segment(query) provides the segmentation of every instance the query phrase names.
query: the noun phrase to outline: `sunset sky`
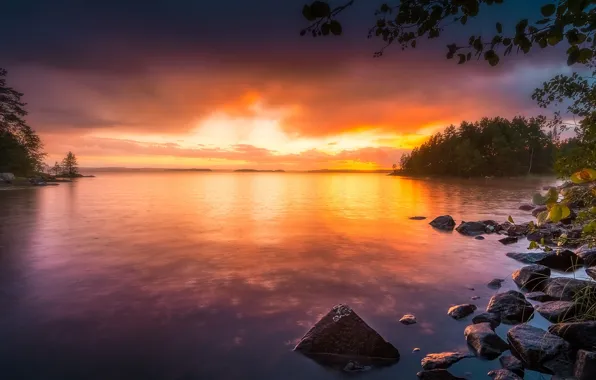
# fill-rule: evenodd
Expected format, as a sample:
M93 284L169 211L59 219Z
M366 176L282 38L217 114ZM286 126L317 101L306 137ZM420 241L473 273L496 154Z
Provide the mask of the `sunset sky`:
M374 23L374 5L383 1L360 1L340 19L345 24L343 37L318 39L298 36L305 25L300 12L305 0L236 0L216 1L188 0L148 1L118 0L87 1L5 0L0 13L0 66L8 69L8 84L25 93L31 126L41 134L51 164L72 149L82 166L254 168L300 170L326 168L372 169L387 168L426 137L452 123L488 116L537 115L540 111L530 97L533 88L556 73L568 72L563 55L550 49L508 59L495 69L481 61L461 66L445 59L447 42L466 41L469 34L494 34L495 21L502 21L506 28L521 18L538 19L535 6L543 0L506 1L504 6L491 7L490 16L468 22L466 28L456 25L439 41L420 41L418 50L389 49L383 58L371 58L381 41L367 38L368 27Z

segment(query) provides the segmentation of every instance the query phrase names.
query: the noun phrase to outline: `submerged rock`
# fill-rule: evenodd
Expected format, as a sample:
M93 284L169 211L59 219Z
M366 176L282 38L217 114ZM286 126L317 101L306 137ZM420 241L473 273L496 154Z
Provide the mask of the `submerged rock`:
M488 287L493 289L497 289L501 288L502 283L506 280L503 279L492 279L487 285Z
M535 209L536 207L534 205L528 204L521 204L518 209L524 211L531 211Z
M456 229L458 233L468 236L473 236L480 235L486 233L493 232L488 230L486 225L481 222L462 222Z
M568 301L549 301L536 306L535 310L546 319L554 323L569 321L575 317L577 308L574 302Z
M576 295L589 294L596 294L596 284L591 281L581 280L573 278L559 277L547 279L544 289L543 288L544 293L558 300L562 300L571 301Z
M545 302L552 301L556 300L556 299L542 292L532 292L526 294L526 298L532 300L540 302Z
M494 329L500 325L501 321L498 315L497 314L485 312L475 316L472 320L472 323L476 324L483 323L489 323L493 329Z
M423 358L421 362L422 368L426 370L439 369L444 369L448 368L455 363L463 359L473 357L473 355L469 353L455 352L445 352L441 353L433 353L429 354Z
M574 369L574 376L579 380L592 380L596 379L596 352L592 352L584 350L579 350L577 354Z
M519 287L523 289L527 289L532 291L543 289L545 280L549 278L551 274L551 270L547 267L539 264L534 264L523 267L512 274L512 279Z
M409 325L417 323L416 318L415 316L410 314L406 314L398 321L402 323L402 324Z
M309 355L321 354L379 359L396 360L400 357L398 350L390 343L386 341L373 329L369 326L348 306L340 304L335 306L310 329L293 350Z
M477 308L478 307L472 304L461 304L463 305L458 305L451 307L448 311L448 315L457 320L462 319L468 316L473 313Z
M576 249L575 254L583 260L586 267L591 267L596 266L596 247L594 247L590 248L589 246L585 245Z
M489 371L488 376L492 378L494 380L522 380L522 377L519 376L515 373L506 369L496 369L498 370L493 370Z
M424 220L427 218L424 216L414 216L409 218L411 220Z
M503 368L510 371L523 378L525 372L522 363L519 359L515 357L510 355L506 355L499 358L500 363Z
M504 245L508 245L513 244L518 242L518 238L514 236L510 236L497 240Z
M448 215L443 215L445 216L440 216L436 218L432 221L429 224L434 227L441 230L452 231L455 227L455 222L452 217Z
M474 351L477 356L489 359L494 359L501 355L505 351L509 350L509 345L496 334L489 323L481 323L468 326L464 331L464 335L468 344Z
M553 334L559 336L571 344L572 347L590 350L596 349L596 321L590 321L588 322L560 323L549 326L548 331Z
M423 380L467 380L467 379L454 376L451 373L444 369L435 369L433 370L426 370L418 372L417 375L418 379Z
M546 331L527 324L522 324L512 328L508 331L507 337L511 347L512 354L521 360L525 368L545 373L564 375L570 375L572 370L571 353L570 345L563 339Z
M500 318L502 323L509 324L515 324L525 322L529 320L532 317L534 310L533 306L526 300L522 293L512 290L507 292L494 295L490 300L486 310L487 312L497 314Z
M562 271L571 271L577 269L584 262L576 255L572 251L566 250L555 252L524 252L522 253L510 252L505 255L526 264L538 264Z

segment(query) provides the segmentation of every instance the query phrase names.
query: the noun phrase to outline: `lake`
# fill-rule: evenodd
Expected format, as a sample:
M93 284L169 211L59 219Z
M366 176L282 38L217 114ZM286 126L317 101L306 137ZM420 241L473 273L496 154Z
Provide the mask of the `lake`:
M504 289L514 288L510 274L522 265L505 256L507 251L526 250L527 240L505 247L492 235L481 241L454 233L437 232L427 224L434 217L450 213L458 222L484 219L528 221L533 217L517 208L543 186L555 183L553 178L454 180L409 179L378 174L341 174L142 172L134 173L98 173L98 177L81 179L54 187L0 191L0 373L3 379L52 380L89 379L96 380L293 379L338 379L350 376L323 366L291 350L305 332L337 303L345 303L401 351L401 360L393 366L357 375L363 379L415 379L425 353L466 349L463 333L471 318L457 322L445 314L451 305L471 302L471 296L481 296L475 303L483 310L494 291L485 286L492 278L507 278ZM466 359L451 367L452 374L483 380L490 369L500 368L499 361ZM398 322L401 315L415 313L419 323L407 327ZM407 219L417 214L429 217L425 222ZM538 316L531 322L543 327L545 320ZM500 325L498 331L503 337L508 327ZM539 375L530 373L525 379L539 379Z

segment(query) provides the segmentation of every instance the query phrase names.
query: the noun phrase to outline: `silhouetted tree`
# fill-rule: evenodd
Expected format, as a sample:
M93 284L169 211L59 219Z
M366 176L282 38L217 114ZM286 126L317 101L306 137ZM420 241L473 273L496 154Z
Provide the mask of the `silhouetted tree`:
M62 165L62 169L63 175L70 177L75 177L78 173L78 165L76 157L73 153L69 151L64 159L63 158Z
M55 162L54 166L51 168L51 172L56 176L57 176L62 173L62 168L58 162Z

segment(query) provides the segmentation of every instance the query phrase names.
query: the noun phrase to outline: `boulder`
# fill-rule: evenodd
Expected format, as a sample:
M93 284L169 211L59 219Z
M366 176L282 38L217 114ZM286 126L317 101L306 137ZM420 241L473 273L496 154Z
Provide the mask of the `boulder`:
M513 372L506 369L496 369L498 370L493 370L489 371L488 376L492 378L494 380L522 380L522 377L519 376Z
M539 328L526 324L522 324L512 328L508 331L507 336L511 349L512 354L521 360L524 367L528 369L550 374L570 375L572 371L571 350L569 343L557 336Z
M584 245L575 250L575 254L583 260L585 266L588 267L596 266L596 247L590 247L586 245Z
M441 353L433 353L429 354L422 359L421 363L423 370L444 369L448 368L455 363L463 359L473 357L473 355L469 353L455 352L445 352Z
M477 240L485 240L485 238L483 236L479 235L477 236L475 236L474 239Z
M522 293L512 290L507 292L494 295L490 300L486 310L488 312L498 315L502 323L509 324L514 324L526 322L532 317L534 310L533 306L527 301Z
M464 304L460 305L457 305L449 308L448 313L448 315L457 320L462 319L468 316L473 313L477 308L475 305L471 304Z
M13 173L0 173L0 179L4 181L9 183L15 180L15 177Z
M586 322L560 323L549 326L549 332L562 338L571 344L572 347L578 349L583 349L592 350L596 348L596 321L590 321Z
M548 210L546 206L539 206L532 210L532 215L535 217L540 213Z
M513 244L518 242L518 237L512 236L508 236L504 238L498 240L501 244L506 245L508 245Z
M541 242L543 239L546 244L554 244L556 239L560 237L562 233L562 229L556 227L552 225L545 225L541 227L536 228L528 233L525 237L530 241Z
M542 289L544 284L545 280L549 278L551 274L551 270L547 267L539 264L534 264L523 267L512 274L512 279L521 289L525 289L533 291Z
M315 355L319 354L392 360L397 360L400 356L398 350L384 339L373 329L369 326L347 305L340 304L335 306L312 327L293 349L307 355Z
M467 327L464 332L465 339L468 344L473 350L476 356L491 360L496 358L509 349L508 344L499 337L494 331L489 323L480 323L478 324L474 324Z
M583 262L575 253L569 250L561 250L563 251L551 252L525 252L521 253L515 252L510 252L506 254L509 257L526 264L538 264L546 266L550 268L565 271L572 271L578 268Z
M586 294L588 293L595 294L596 290L596 285L594 282L572 278L560 277L547 279L543 290L544 293L558 300L562 300L571 301L577 295Z
M510 371L523 378L525 373L522 362L517 358L511 355L500 356L499 360L503 369Z
M418 372L417 375L418 379L423 380L467 380L467 379L454 376L445 369L436 369L432 370L426 370Z
M406 314L398 321L402 323L402 324L409 325L417 323L416 318L415 316L410 314Z
M350 361L344 366L343 371L352 373L357 372L364 372L369 370L373 368L372 367L363 365L358 362L354 361Z
M492 280L487 284L488 287L493 289L497 289L501 288L502 283L506 280L502 279L496 279L496 278Z
M462 222L456 229L458 233L468 236L474 236L483 234L489 232L486 225L481 222Z
M531 211L535 209L536 207L536 206L529 204L523 204L519 206L518 209L524 211Z
M528 223L517 224L513 224L509 222L504 223L500 225L500 230L505 232L506 235L513 236L524 236L528 233L529 229L529 227Z
M554 301L556 299L542 292L532 292L525 294L526 298L532 300L540 302Z
M450 231L454 229L455 225L455 222L452 217L448 215L443 215L445 216L440 216L436 218L432 221L429 224L435 228L442 230Z
M596 379L596 352L594 352L583 350L579 350L577 353L576 360L574 368L574 376L579 380L592 380Z
M596 268L586 268L586 274L593 279L595 279L596 281Z
M574 302L568 301L549 301L536 306L535 310L546 319L552 323L556 323L568 321L575 317L577 308Z
M427 218L424 216L414 216L409 218L411 220L424 220Z
M501 321L498 315L491 313L486 312L477 315L473 317L472 322L472 323L477 324L484 323L488 323L490 324L492 329L494 329L500 325Z

